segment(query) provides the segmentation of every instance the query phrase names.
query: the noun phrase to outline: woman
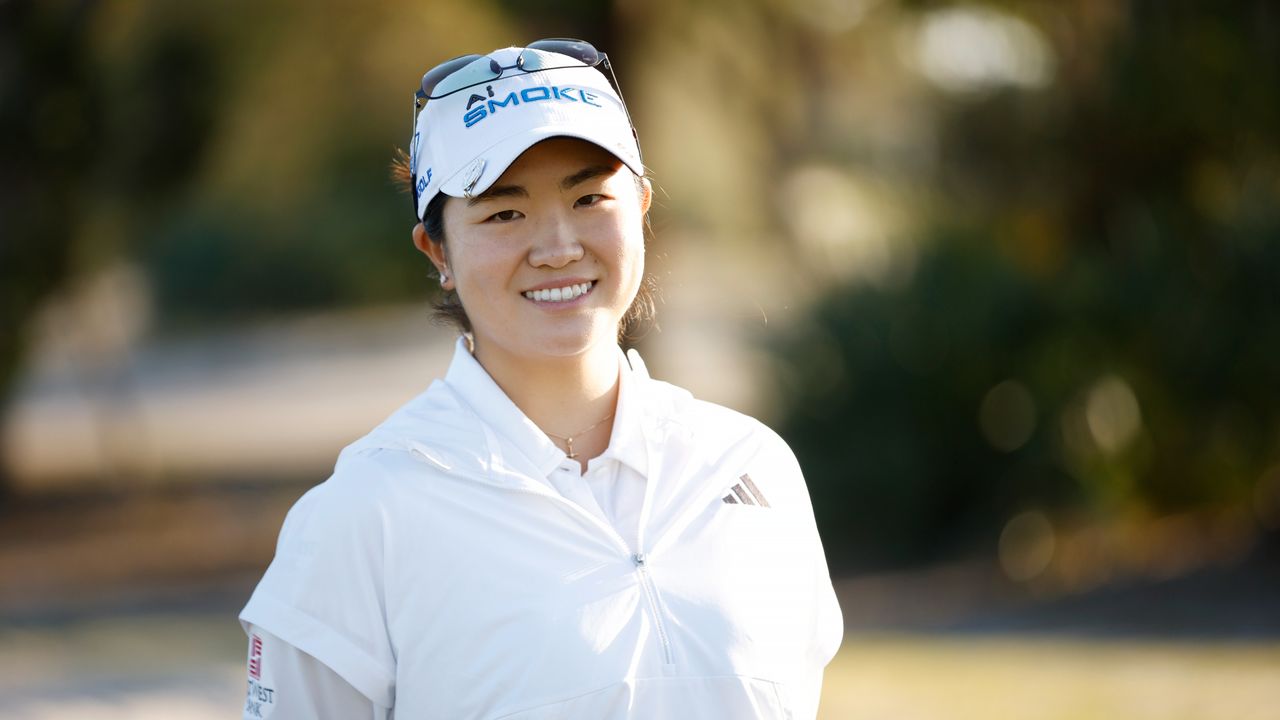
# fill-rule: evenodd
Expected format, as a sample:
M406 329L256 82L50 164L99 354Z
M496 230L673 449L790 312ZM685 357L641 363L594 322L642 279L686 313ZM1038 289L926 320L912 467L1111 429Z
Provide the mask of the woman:
M626 108L603 73L608 61L585 42L550 40L450 61L423 76L409 158L417 217L412 240L439 272L444 312L464 329L447 375L341 454L332 477L301 498L285 520L274 561L240 617L250 637L247 718L585 718L814 718L823 668L840 645L841 621L801 472L783 440L756 421L649 378L637 355L618 349L619 328L643 287L643 223L652 195Z

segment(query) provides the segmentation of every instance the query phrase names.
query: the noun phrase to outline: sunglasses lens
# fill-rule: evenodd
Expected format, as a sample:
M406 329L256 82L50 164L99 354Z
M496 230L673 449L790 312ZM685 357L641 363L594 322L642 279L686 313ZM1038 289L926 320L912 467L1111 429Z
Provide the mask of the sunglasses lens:
M437 98L467 86L485 82L501 76L502 69L496 60L480 55L473 54L459 57L441 64L426 73L422 80L422 93L429 98Z
M540 40L525 46L530 49L556 53L574 58L589 66L594 66L600 62L601 55L590 43L580 40L562 38ZM534 66L534 54L528 54L521 57L529 58L523 61L522 69L529 70L542 69Z
M430 97L440 81L469 64L481 55L471 54L473 55L460 56L444 62L425 73L421 82L421 90L423 95Z

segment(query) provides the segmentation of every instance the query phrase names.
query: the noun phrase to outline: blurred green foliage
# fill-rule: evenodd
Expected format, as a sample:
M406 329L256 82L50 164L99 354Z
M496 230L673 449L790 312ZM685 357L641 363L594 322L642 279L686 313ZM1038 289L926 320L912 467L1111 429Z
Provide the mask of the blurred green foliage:
M5 388L22 352L22 336L20 331L36 303L62 280L70 269L73 232L82 211L75 201L84 184L82 167L96 156L104 132L100 118L89 110L101 97L83 47L88 32L86 7L80 6L50 7L28 3L0 3L0 137L4 154L0 155L0 327L0 391Z
M875 565L949 557L994 544L1004 518L1031 506L1104 518L1130 512L1165 513L1195 507L1248 506L1259 478L1280 460L1280 48L1280 16L1264 2L1219 5L1134 2L1126 18L1105 35L1094 69L1058 83L1047 98L1008 92L954 102L943 125L939 177L946 200L926 231L917 268L905 286L885 289L836 288L816 304L811 318L778 342L788 407L783 429L807 470L819 520L832 552L841 561ZM1020 419L995 388L1009 380L1027 396L1032 416ZM1024 422L1028 433L1007 444L984 429L984 411L990 423Z

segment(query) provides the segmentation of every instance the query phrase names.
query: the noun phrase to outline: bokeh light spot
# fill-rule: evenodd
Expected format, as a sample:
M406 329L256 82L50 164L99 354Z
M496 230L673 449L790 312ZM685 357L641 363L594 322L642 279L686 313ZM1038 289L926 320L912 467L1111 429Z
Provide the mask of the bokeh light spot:
M948 92L973 93L1005 86L1032 89L1046 87L1052 80L1054 61L1053 53L1043 33L1026 21L990 8L970 7L954 7L927 13L906 51L910 60L931 83Z
M815 270L831 279L880 287L896 284L914 263L914 249L898 235L899 219L892 194L876 184L834 167L815 165L796 168L785 178L782 195L792 232Z
M980 404L978 419L983 436L993 447L1004 452L1011 452L1023 446L1031 436L1036 426L1036 410L1034 400L1026 386L1015 380L1005 380L989 390Z
M1056 539L1052 524L1043 512L1032 510L1015 515L1005 525L1001 533L998 546L999 562L1007 577L1015 581L1027 581L1035 578L1046 570L1053 558L1056 546Z
M1085 419L1091 436L1097 447L1106 453L1113 454L1127 447L1135 438L1141 428L1141 415L1137 398L1128 384L1118 376L1111 375L1102 378L1091 387L1087 396L1085 408Z

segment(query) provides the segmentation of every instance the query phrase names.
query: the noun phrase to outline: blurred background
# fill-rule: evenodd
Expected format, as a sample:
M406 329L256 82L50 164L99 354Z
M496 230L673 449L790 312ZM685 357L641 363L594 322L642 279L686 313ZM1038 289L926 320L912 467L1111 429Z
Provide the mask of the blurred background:
M410 247L411 203L389 180L389 162L408 139L412 91L423 71L446 58L550 36L584 37L610 53L658 191L647 263L663 292L657 324L635 340L655 375L768 421L791 443L805 469L846 620L846 644L827 675L822 718L1280 718L1280 79L1280 7L1266 0L1213 3L1107 0L948 3L919 0L621 0L140 3L0 0L0 624L0 718L206 718L235 716L243 697L244 638L234 618L268 561L286 508L326 475L339 450L428 384L448 364L452 334L430 322L427 262Z

